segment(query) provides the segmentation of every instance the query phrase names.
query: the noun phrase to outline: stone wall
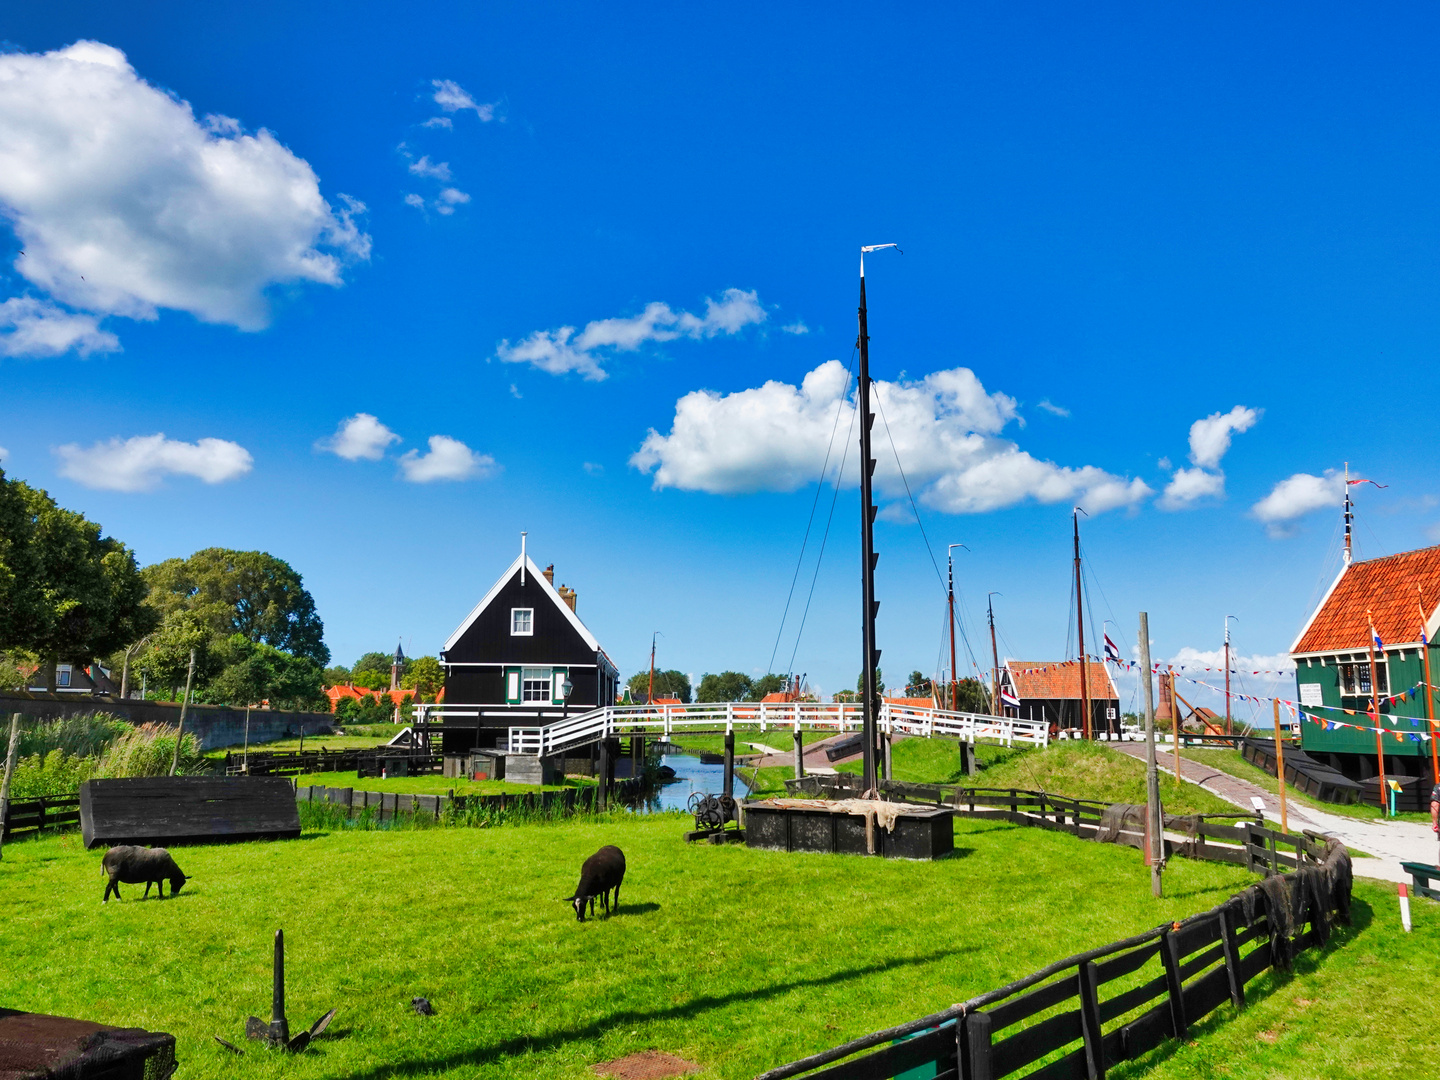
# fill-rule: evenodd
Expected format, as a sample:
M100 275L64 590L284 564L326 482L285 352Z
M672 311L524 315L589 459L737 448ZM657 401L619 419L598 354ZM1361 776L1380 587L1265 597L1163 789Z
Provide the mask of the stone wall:
M138 725L150 723L172 726L179 724L180 704L83 696L79 697L21 692L0 693L0 716L6 717L17 711L30 718L49 719L97 711L113 714ZM286 738L329 733L336 721L331 713L287 712L256 708L249 712L249 743L257 745ZM192 704L186 716L185 730L198 738L202 750L241 745L245 741L246 710L242 708Z

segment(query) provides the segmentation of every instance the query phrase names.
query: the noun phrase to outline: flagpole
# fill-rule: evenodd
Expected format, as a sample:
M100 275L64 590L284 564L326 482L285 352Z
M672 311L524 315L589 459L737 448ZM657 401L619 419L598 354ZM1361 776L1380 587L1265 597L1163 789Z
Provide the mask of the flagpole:
M1419 593L1419 610L1421 621L1421 651L1424 668L1426 715L1431 737L1430 741L1432 753L1432 770L1435 784L1440 785L1440 752L1437 748L1433 690L1431 679L1428 632L1428 621L1426 617L1422 586L1417 586Z
M1367 609L1367 620L1370 632L1369 651L1369 661L1371 676L1371 716L1376 730L1377 754L1379 773L1379 786L1378 793L1382 818L1389 816L1386 811L1386 781L1383 757L1383 741L1378 702L1378 685L1375 652L1375 643L1377 636L1371 612Z
M1278 788L1281 816L1281 833L1288 833L1288 821L1286 787L1283 748L1283 741L1280 729L1280 701L1277 697L1273 702L1273 721L1277 760Z

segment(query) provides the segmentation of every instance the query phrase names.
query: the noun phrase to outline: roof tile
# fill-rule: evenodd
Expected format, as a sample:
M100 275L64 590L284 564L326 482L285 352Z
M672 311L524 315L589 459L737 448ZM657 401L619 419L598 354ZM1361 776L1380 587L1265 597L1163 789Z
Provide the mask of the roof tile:
M1017 695L1022 699L1081 699L1080 666L1079 661L1029 661L1006 659L1006 665ZM1091 699L1118 699L1118 694L1104 663L1090 660L1087 671L1088 692Z
M1440 594L1440 545L1351 564L1344 571L1292 650L1294 654L1367 649L1370 639L1366 611L1371 613L1377 631L1386 644L1416 642L1420 636L1420 594L1417 587L1423 587L1427 603L1427 622L1433 627Z

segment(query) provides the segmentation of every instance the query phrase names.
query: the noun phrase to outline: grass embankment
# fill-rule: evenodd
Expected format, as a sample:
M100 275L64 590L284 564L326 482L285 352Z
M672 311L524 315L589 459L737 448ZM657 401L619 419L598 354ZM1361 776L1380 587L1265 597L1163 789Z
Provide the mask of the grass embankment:
M1276 778L1243 758L1237 750L1218 748L1182 748L1182 758L1188 758L1273 792L1278 788ZM1379 808L1361 804L1336 804L1323 802L1302 794L1291 785L1286 785L1287 800L1292 804L1315 809L1338 816L1364 820L1379 820L1382 816ZM1429 824L1429 813L1402 812L1388 820L1412 821ZM1160 758L1160 765L1173 767L1173 752Z
M1047 831L965 820L956 822L957 856L931 864L683 844L684 819L659 814L503 828L318 832L296 841L185 848L174 853L192 880L175 899L139 901L140 888L124 886L124 902L100 904L99 852L84 852L73 833L7 844L0 882L5 1006L173 1032L191 1078L586 1077L592 1064L651 1046L702 1062L702 1077L750 1078L763 1069L983 992L1065 956L1210 907L1253 880L1235 867L1177 860L1166 872L1167 899L1154 901L1137 852ZM333 1005L340 1009L329 1033L303 1055L290 1057L243 1042L244 1016L268 1014L272 933L283 926L287 943L287 1004L292 1027L307 1025ZM1417 933L1393 964L1348 964L1347 998L1371 1002L1434 984L1428 959L1440 945L1440 914L1422 904ZM580 925L557 899L572 892L581 860L605 842L622 846L629 866L618 915ZM1297 1012L1294 1025L1348 1024L1367 1052L1401 1058L1436 1043L1429 1025L1408 1045L1365 1035L1369 1010ZM1256 1001L1242 1021L1267 1031L1284 1014ZM428 996L439 1015L421 1019L408 1008L412 995ZM1319 968L1332 973L1349 955L1341 948L1321 959ZM216 1033L248 1049L237 1059L212 1041ZM1287 1062L1286 1076L1303 1076L1306 1048ZM1384 956L1379 945L1355 956Z
M438 775L387 778L369 777L358 780L355 771L306 774L295 778L297 786L320 786L371 791L411 794L444 795L452 791L458 795L470 795L519 794L593 786L594 782L591 778L568 777L564 784L543 787L492 780L477 781L460 778L448 778Z
M374 749L382 745L400 729L396 729L384 737L367 734L324 735L308 736L303 741L303 749L317 752L323 749L330 751ZM272 742L262 743L250 742L249 747L250 752L295 751L302 749L300 738L290 738ZM206 752L206 757L223 759L227 753L238 755L245 750L244 743L228 747L216 748Z
M761 732L756 729L747 728L735 731L735 751L737 755L750 755L765 752L751 748L753 743L761 743L783 753L793 753L793 729L776 728ZM724 752L724 734L700 735L690 735L675 733L670 736L669 741L691 753L698 754L702 752L720 754ZM807 747L840 734L834 730L816 730L801 728L802 744Z
M967 786L1038 790L1111 803L1145 803L1144 763L1100 743L1076 741L1057 742L1044 749L1025 749L976 744L977 755L982 767L975 777L964 776L958 743L950 740L913 738L895 742L892 748L892 774L896 780L918 783L946 783ZM1162 773L1159 778L1162 803L1168 813L1240 813L1241 809L1203 789ZM839 771L860 773L859 761L838 766Z

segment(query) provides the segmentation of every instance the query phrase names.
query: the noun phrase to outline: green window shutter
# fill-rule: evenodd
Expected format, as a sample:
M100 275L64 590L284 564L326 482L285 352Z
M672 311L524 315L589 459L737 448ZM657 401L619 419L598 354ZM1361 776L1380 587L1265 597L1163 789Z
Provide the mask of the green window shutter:
M568 677L568 668L553 668L551 680L552 688L552 705L563 705L565 701L563 689L563 684Z
M506 668L504 672L505 688L505 699L507 704L518 704L521 700L521 669L517 667Z

